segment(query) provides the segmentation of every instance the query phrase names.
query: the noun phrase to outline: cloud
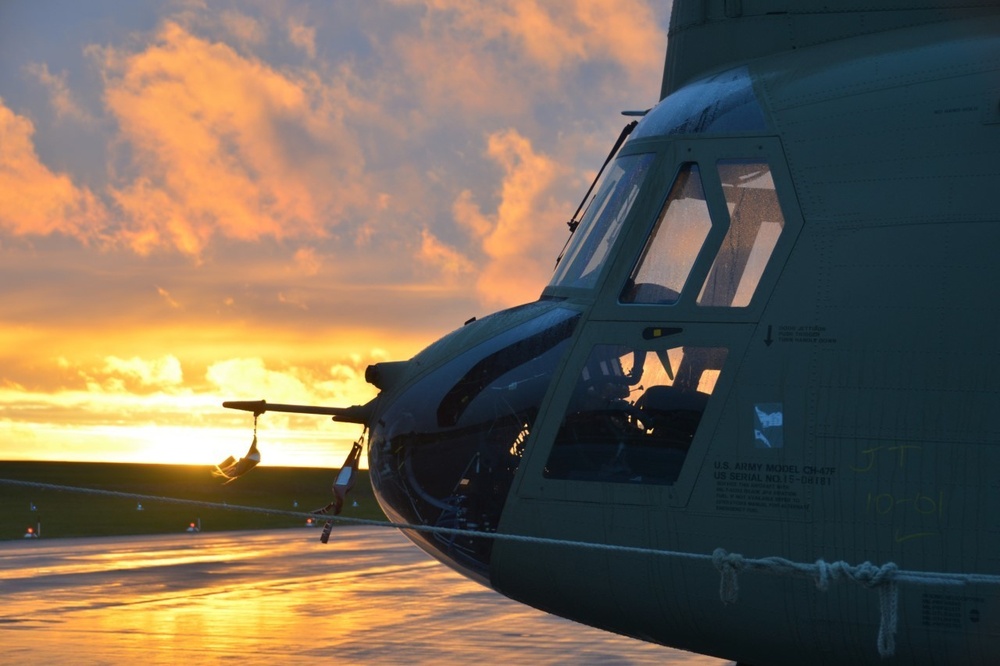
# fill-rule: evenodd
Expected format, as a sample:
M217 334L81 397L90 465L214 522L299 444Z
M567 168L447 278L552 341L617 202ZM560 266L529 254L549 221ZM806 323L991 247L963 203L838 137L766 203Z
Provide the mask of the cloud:
M463 255L456 249L447 245L434 236L426 227L422 232L422 243L417 258L421 261L438 269L442 274L454 278L464 277L475 273L475 266L472 261Z
M372 47L316 61L317 32L330 33L333 13L290 18L268 10L258 17L232 9L213 15L193 5L174 13L149 34L137 34L126 44L86 47L103 80L108 126L109 168L105 185L96 193L46 169L36 157L37 171L59 186L33 201L36 209L47 201L56 212L30 214L19 209L0 222L13 232L46 234L58 229L81 238L100 236L142 256L167 249L204 261L217 241L257 242L264 238L331 243L324 255L348 245L381 248L388 234L400 249L418 247L422 257L446 268L442 278L467 271L473 248L459 246L441 211L473 201L472 178L489 175L488 162L465 152L486 125L513 127L550 149L556 141L586 148L588 133L561 123L559 134L535 112L540 104L566 105L565 92L578 77L590 78L595 91L660 66L663 36L649 7L638 0L550 3L525 0L484 4L442 0L398 0L397 17L418 6L422 20L404 24L387 19L384 12L364 12L357 19L362 42ZM33 63L26 69L49 89L57 114L79 114L64 73L52 74L47 64ZM281 64L268 44L268 35L280 32L311 61ZM293 261L310 273L317 263L299 255ZM573 161L573 147L552 153L561 161ZM582 100L591 105L600 100L599 93ZM376 260L393 261L382 250ZM29 140L23 153L35 155Z
M287 26L289 41L308 55L309 58L316 58L316 31L315 27L308 27L294 19L289 19Z
M455 23L425 19L420 32L407 32L394 36L391 54L406 80L398 84L400 91L406 90L417 103L411 114L411 120L418 129L433 127L439 117L446 114L454 124L481 123L483 119L498 115L513 116L527 114L531 107L531 97L527 92L535 83L517 76L519 55L512 53L501 58L488 50L489 42L480 31L471 33Z
M338 220L369 202L364 154L344 121L344 110L351 106L345 89L323 82L314 72L281 71L254 57L241 55L224 43L198 37L177 23L167 21L147 48L134 54L109 47L90 51L99 56L104 70L107 106L121 128L121 140L130 147L132 179L111 188L111 195L128 220L121 234L131 249L143 255L160 248L173 248L197 257L216 236L250 241L268 235L276 238L323 237Z
M219 394L254 399L268 395L273 402L297 404L347 406L374 396L374 389L364 381L364 369L367 364L359 357L349 362L334 364L324 371L319 369L300 366L286 366L279 370L273 369L261 358L244 358L230 359L212 364L207 370L206 378Z
M323 261L314 247L302 247L297 250L293 256L293 265L296 271L303 275L312 276L319 274L323 265Z
M47 89L52 106L58 118L63 119L71 119L86 124L96 123L96 119L79 105L67 83L67 73L64 71L57 75L50 73L47 63L30 62L24 67L24 71L35 78Z
M219 18L225 30L236 39L239 43L251 46L257 46L263 44L267 38L267 30L266 25L250 16L234 10L227 10L222 12Z
M180 305L172 296L166 289L157 286L156 289L158 294L171 308L176 309L180 308Z
M423 226L417 255L423 264L439 266L441 281L453 281L457 274L473 278L481 305L504 306L536 298L551 274L554 257L565 240L565 222L587 182L579 165L593 168L613 141L617 118L608 114L609 103L632 106L636 90L647 89L644 101L655 101L666 38L652 7L641 0L545 2L538 0L474 3L457 0L398 0L397 4L420 9L419 30L397 34L391 44L416 103L413 126L434 135L439 116L448 117L450 131L466 140L453 154L455 163L427 171L436 178L459 186L448 191L451 216L460 233L437 220ZM484 128L509 128L489 131L485 155L469 150ZM500 166L500 190L487 191L495 174Z
M650 3L639 0L576 0L573 12L576 23L570 22L568 33L583 35L588 59L604 58L617 64L633 83L644 85L653 76L654 89L659 89L658 81L663 65L663 56L666 39Z
M480 4L466 3L455 0L438 0L431 5L438 10L448 10L457 14L456 26L478 32L489 40L508 40L529 58L549 69L558 70L573 62L578 62L586 58L588 35L582 31L573 29L581 27L574 20L576 12L573 3L540 3L534 0L517 0L501 3Z
M65 357L47 358L35 356L29 359L32 385L27 387L18 384L30 401L55 403L68 396L74 396L75 403L86 402L88 393L96 403L104 400L113 405L120 404L130 396L148 396L155 393L169 394L176 396L189 394L180 360L174 354L166 354L158 357L137 355L126 358L112 355L96 358L70 360ZM10 388L11 380L0 381L0 388Z
M297 308L297 309L305 311L309 310L309 307L307 297L303 294L297 291L291 291L287 292L279 292L277 297L279 303Z
M105 360L103 371L107 375L136 382L143 387L177 387L183 383L183 374L179 360L171 354L159 358L148 360L136 356L129 359L124 359L109 355Z
M486 303L507 306L534 300L550 276L552 253L565 229L555 224L546 226L545 222L558 219L564 205L553 200L550 193L558 178L566 173L566 169L547 156L535 152L530 141L515 130L492 133L488 138L487 154L503 167L504 175L500 191L500 201L495 212L488 215L482 213L467 191L460 194L452 208L456 221L473 235L485 257L484 265L479 272L476 287L481 299Z
M602 61L614 64L627 76L642 79L662 68L664 36L651 5L641 0L575 0L568 2L545 2L541 0L513 0L503 3L484 3L477 0L397 0L402 4L422 5L429 11L424 26L433 26L461 41L475 42L485 40L505 48L505 57L516 55L531 63L537 72L561 73L586 63ZM478 48L478 52L486 56L492 49Z
M88 188L76 186L69 175L53 172L40 161L33 144L34 125L28 118L15 114L0 97L0 228L17 235L44 235L60 233L90 242L99 238L107 216L107 211L101 202Z

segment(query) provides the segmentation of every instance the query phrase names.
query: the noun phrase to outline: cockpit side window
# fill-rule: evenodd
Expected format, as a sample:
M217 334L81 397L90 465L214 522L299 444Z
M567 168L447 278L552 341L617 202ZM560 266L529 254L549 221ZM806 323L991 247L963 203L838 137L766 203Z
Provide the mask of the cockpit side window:
M768 163L761 160L719 160L717 167L730 216L729 228L697 299L698 306L746 307L754 294L784 226L784 222Z
M672 484L677 480L727 356L727 348L686 346L664 347L647 351L623 345L600 344L594 346L582 371L545 467L544 475L549 478L649 484Z
M598 277L622 228L624 221L634 204L655 156L651 153L622 156L613 163L604 177L596 195L590 202L564 256L560 258L558 267L549 285L553 286L590 288L596 285Z
M676 303L689 274L712 226L699 168L696 163L685 163L681 168L640 257L620 297L621 303L644 303L669 304Z

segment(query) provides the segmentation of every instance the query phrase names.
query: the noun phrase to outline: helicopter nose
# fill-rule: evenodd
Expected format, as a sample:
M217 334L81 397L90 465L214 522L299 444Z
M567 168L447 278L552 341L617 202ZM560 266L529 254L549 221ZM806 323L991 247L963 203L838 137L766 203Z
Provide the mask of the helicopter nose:
M541 301L476 320L434 344L409 361L408 368L428 368L424 372L403 380L393 373L392 390L383 389L369 438L369 463L374 491L386 515L395 522L474 531L495 531L542 400L579 319L579 313L553 303ZM404 533L425 551L461 573L488 585L492 538L408 531Z

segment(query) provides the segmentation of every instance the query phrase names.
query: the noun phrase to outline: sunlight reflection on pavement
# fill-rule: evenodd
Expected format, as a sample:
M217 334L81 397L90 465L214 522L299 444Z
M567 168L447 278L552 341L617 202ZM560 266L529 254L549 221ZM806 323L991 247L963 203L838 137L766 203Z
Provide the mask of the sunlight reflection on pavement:
M397 532L385 528L336 528L328 545L319 544L316 530L209 533L92 539L62 539L0 542L0 651L4 663L200 663L238 660L242 663L293 663L325 658L351 664L391 663L432 664L488 660L499 663L724 665L731 663L625 638L556 618L509 600L462 577L424 555Z

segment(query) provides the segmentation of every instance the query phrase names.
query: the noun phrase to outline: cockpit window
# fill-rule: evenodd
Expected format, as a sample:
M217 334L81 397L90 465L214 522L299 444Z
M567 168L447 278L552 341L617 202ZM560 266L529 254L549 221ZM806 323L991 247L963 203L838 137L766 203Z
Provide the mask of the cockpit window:
M644 249L620 297L622 303L645 303L672 304L678 300L684 284L712 226L698 165L694 163L685 163L681 168Z
M610 255L610 251L649 171L654 155L650 153L619 157L608 169L596 194L589 204L569 246L560 261L550 286L575 287L589 288L595 286L601 269Z
M682 346L645 351L622 345L601 344L594 346L581 374L545 467L544 475L549 478L649 484L672 484L677 480L727 356L726 348Z
M729 228L697 300L700 306L744 307L749 304L784 226L784 222L768 163L758 160L720 160L717 165L730 215Z

